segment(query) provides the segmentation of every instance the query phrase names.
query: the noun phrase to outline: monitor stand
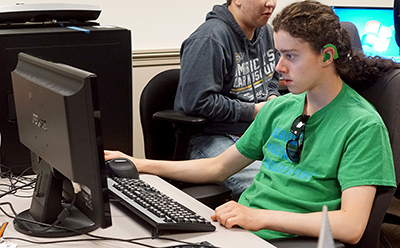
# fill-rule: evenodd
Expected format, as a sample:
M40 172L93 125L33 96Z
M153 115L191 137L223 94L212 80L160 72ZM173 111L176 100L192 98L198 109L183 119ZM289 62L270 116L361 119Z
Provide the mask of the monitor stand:
M91 232L99 227L78 209L70 204L63 203L62 192L63 194L63 184L65 177L55 170L47 163L44 160L38 159L39 161L33 165L34 172L37 174L37 178L30 209L28 209L18 214L14 221L14 227L17 231L27 235L41 237L66 237ZM55 227L47 228L56 221L58 216L64 209L69 209L70 214ZM39 223L44 223L48 225L42 225Z
M14 228L19 232L27 235L39 237L66 237L78 235L90 232L98 228L92 221L83 214L76 208L72 207L70 215L61 223L56 226L49 229L45 226L38 224L32 223L37 222L36 221L29 212L29 209L24 211L17 215L17 217L14 221ZM33 222L28 222L23 220L28 220Z

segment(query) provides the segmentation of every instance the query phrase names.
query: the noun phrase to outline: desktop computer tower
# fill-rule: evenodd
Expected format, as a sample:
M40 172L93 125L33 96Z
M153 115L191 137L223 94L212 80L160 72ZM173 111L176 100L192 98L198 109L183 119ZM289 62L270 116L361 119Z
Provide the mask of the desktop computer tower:
M103 144L105 149L111 149L120 150L128 154L132 155L132 138L133 134L132 127L132 61L131 34L129 30L112 26L101 26L97 25L64 27L58 26L43 27L39 25L26 24L13 27L8 25L0 27L0 131L1 135L0 154L0 164L10 168L14 174L18 174L31 166L29 150L19 142L17 123L14 106L11 77L11 72L15 69L18 58L18 53L23 52L49 61L67 64L96 74L100 103Z

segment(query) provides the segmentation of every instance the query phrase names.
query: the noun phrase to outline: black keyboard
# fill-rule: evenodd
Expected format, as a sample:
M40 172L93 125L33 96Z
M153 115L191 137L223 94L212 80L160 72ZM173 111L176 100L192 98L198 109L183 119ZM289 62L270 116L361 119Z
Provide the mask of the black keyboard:
M134 179L113 177L108 179L108 189L112 196L117 199L126 207L131 211L151 225L154 229L156 235L172 232L190 232L215 231L215 226L211 224L208 220L164 194L157 189L140 179Z

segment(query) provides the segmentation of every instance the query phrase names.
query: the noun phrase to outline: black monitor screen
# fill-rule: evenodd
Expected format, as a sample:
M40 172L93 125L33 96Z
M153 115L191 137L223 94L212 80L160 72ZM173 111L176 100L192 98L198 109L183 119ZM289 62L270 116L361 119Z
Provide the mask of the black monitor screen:
M353 23L356 26L359 33L364 53L368 56L380 56L386 58L392 59L397 62L400 62L399 48L396 42L395 36L393 8L377 7L352 7L334 6L333 9L338 16L340 21L344 21Z
M20 140L31 152L31 158L34 172L38 175L30 209L20 214L19 219L30 219L31 223L16 219L15 226L18 231L35 236L67 236L77 234L67 230L77 230L81 232L87 232L99 227L105 228L111 225L110 207L108 197L101 132L100 112L98 102L96 79L96 75L67 65L54 63L22 53L18 57L18 63L12 74L12 79ZM61 221L57 221L57 217L63 209L71 212L68 217ZM59 228L51 228L37 224L36 222L46 223L51 226L58 222Z

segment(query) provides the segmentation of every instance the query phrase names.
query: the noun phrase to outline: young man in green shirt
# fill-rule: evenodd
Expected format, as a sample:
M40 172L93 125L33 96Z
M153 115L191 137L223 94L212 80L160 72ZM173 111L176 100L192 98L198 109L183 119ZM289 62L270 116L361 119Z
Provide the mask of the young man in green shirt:
M239 171L255 160L262 160L262 165L252 185L241 196L238 202L231 201L218 207L211 218L228 228L239 226L254 232L261 237L267 239L281 238L296 235L318 237L322 214L322 206L327 205L329 209L329 216L333 237L345 243L356 244L362 236L368 221L376 191L381 187L396 187L394 169L390 144L387 130L381 118L372 106L352 89L367 79L372 81L383 72L399 67L394 62L378 58L367 58L362 54L352 51L349 34L341 27L339 20L330 7L314 1L295 2L284 9L273 21L275 46L281 57L275 68L281 75L291 93L267 102L261 110L252 124L236 144L215 158L176 162L136 159L114 151L105 151L106 159L124 156L130 158L136 165L139 171L183 181L199 183L212 182L221 182L231 175Z

